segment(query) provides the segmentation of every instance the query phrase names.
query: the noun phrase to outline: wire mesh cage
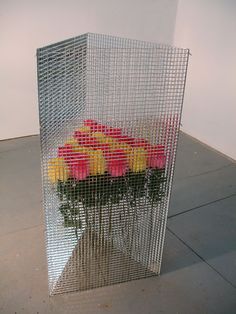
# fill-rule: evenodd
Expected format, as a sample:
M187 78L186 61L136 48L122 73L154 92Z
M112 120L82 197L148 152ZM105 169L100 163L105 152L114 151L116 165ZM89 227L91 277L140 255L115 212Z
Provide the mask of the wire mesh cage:
M43 203L45 212L49 286L50 294L80 291L160 274L160 270L169 202L179 130L189 51L169 46L109 36L89 33L42 48L37 50L40 124L43 193Z

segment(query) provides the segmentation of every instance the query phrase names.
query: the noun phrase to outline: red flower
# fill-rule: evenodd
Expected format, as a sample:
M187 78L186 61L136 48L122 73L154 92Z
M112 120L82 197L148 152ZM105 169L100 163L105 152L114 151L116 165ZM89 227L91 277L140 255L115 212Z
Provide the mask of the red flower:
M155 145L148 148L148 156L147 160L148 164L148 167L155 168L163 169L165 167L166 163L166 157L164 153L164 146L162 145Z
M106 154L105 157L106 155L107 166L109 174L113 177L117 177L125 175L128 169L128 163L124 151L120 149L117 149Z
M75 154L74 152L73 158L69 161L68 166L69 166L70 176L78 180L82 180L86 179L87 176L89 176L89 160L88 155L77 152Z

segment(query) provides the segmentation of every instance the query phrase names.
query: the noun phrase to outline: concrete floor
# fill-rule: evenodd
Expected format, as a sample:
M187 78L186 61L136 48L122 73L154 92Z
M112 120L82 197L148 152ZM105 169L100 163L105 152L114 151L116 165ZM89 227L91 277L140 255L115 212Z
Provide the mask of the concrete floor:
M146 313L178 313L182 314L223 313L236 313L236 164L186 135L181 134L174 184L169 214L167 235L165 244L161 276L78 293L48 297L46 256L45 258L43 214L41 202L39 138L36 136L0 142L0 302L0 314L41 313Z

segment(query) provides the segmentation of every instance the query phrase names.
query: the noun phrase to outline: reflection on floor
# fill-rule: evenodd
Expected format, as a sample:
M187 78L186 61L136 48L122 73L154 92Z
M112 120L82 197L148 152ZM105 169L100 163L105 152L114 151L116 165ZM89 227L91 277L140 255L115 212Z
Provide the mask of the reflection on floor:
M128 281L152 276L157 275L127 255L118 250L109 242L103 239L101 245L101 239L96 238L96 234L85 233L78 242L61 275L57 283L52 292L54 294L69 292L81 291L99 287Z

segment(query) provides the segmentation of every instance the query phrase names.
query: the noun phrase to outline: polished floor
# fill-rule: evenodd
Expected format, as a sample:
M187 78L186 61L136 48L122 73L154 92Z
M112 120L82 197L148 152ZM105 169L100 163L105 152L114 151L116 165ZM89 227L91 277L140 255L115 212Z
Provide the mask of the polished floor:
M48 297L46 256L45 258L43 214L41 203L39 137L35 136L0 142L0 314L26 314L69 313L131 313L150 314L163 313L196 314L209 313L236 314L236 166L234 162L184 134L181 134L178 151L173 190L171 199L161 276L149 278L83 292Z

